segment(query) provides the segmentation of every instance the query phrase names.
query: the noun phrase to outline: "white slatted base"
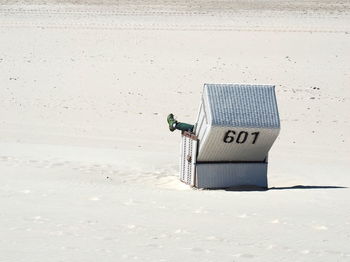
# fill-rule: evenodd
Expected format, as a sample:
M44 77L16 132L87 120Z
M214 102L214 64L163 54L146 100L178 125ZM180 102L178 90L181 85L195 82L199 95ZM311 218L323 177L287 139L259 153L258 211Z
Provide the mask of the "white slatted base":
M247 186L252 186L256 187L267 188L267 163L196 163L196 182L195 187L200 188L225 188Z
M187 184L194 186L195 176L195 165L197 149L197 141L190 138L184 135L182 135L181 149L180 168L180 180Z

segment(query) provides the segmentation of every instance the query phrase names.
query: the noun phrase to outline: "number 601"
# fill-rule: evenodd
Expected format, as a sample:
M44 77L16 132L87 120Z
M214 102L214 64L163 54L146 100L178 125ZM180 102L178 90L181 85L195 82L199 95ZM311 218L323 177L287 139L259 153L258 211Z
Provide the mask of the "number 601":
M258 138L259 134L259 132L253 132L249 134L248 132L244 131L239 132L236 137L236 131L232 130L228 130L225 134L223 141L226 143L231 143L235 141L236 143L241 144L245 143L250 135L253 136L252 144L255 144Z

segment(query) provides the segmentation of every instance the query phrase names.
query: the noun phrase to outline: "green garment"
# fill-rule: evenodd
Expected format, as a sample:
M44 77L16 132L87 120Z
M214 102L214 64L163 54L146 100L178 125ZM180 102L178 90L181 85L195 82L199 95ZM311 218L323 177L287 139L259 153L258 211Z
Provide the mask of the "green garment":
M172 132L177 129L177 130L193 132L194 126L194 125L179 122L174 119L174 115L173 114L169 114L167 118L167 123L168 121L170 131Z
M176 129L183 131L187 131L192 132L194 127L194 125L189 124L185 123L177 122L175 126Z

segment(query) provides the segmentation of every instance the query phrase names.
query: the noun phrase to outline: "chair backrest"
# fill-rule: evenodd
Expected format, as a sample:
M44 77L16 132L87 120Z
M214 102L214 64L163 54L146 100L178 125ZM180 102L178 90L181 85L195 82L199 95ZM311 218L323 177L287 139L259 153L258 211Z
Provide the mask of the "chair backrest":
M266 85L221 84L205 84L199 111L196 123L195 133L199 140L197 162L211 162L230 161L234 162L257 161L263 161L267 158L268 152L279 134L280 128L280 123L274 86Z

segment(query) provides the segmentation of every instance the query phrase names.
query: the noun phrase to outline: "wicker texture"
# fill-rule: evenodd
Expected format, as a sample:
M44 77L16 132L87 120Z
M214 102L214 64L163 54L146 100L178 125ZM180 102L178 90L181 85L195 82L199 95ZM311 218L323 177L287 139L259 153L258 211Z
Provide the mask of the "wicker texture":
M262 128L279 128L280 124L276 99L274 90L274 86L264 85L246 85L212 84L205 84L204 88L208 99L211 115L212 125L221 126L247 127Z
M261 85L215 84L205 84L200 110L197 121L198 126L196 133L199 139L199 145L197 161L201 162L236 161L264 161L280 130L280 124L274 86ZM233 137L233 143L225 143L225 136L231 131L229 135ZM258 136L255 142L254 139L258 132Z

